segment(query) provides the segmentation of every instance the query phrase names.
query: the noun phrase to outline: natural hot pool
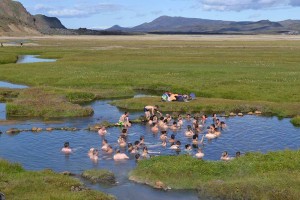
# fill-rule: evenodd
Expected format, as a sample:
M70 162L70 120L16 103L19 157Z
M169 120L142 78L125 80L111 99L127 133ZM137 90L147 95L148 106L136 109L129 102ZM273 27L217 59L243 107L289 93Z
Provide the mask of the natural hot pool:
M29 129L34 126L43 128L50 127L76 127L82 130L73 132L57 131L48 132L44 131L39 133L25 132L15 135L2 134L0 137L0 157L15 162L21 163L26 169L33 170L40 170L46 168L50 168L58 172L65 171L69 171L78 174L87 169L94 168L103 168L111 170L115 173L118 181L118 185L113 187L104 187L97 185L93 185L92 187L119 197L119 199L142 199L197 199L196 192L184 191L177 191L165 192L152 189L146 186L133 183L128 181L127 177L129 171L134 168L136 164L133 156L130 156L130 160L122 162L116 162L111 159L111 156L107 156L101 153L99 161L96 163L92 162L87 155L89 148L94 147L100 148L102 138L95 132L90 132L82 129L89 127L88 125L104 120L116 123L123 112L110 105L108 101L96 101L91 105L95 111L94 116L85 118L69 119L62 122L49 123L45 123L41 121L22 121L16 124L5 125L1 125L1 131L4 132L10 128L15 127L21 129ZM251 151L259 151L263 152L287 149L300 149L300 129L293 126L288 119L284 119L280 120L276 117L259 117L250 115L242 117L220 118L228 124L228 129L223 131L221 136L217 139L210 141L205 140L203 148L205 155L204 160L218 160L223 150L227 150L232 157L237 150L243 153ZM150 151L157 152L161 154L176 154L173 150L167 149L161 147L158 135L153 135L148 126L140 124L134 124L129 130L128 142L133 142L138 139L141 135L145 135L145 141ZM108 133L105 137L114 148L118 148L117 142L117 138L121 131L119 127L108 128ZM181 153L185 153L183 146L191 141L182 134L186 129L186 125L190 123L185 121L183 128L175 133L177 139L182 142L182 149ZM65 141L69 141L71 147L76 151L67 157L59 151ZM131 113L129 118L133 119L143 114L141 113ZM210 117L206 124L208 125L213 121ZM168 131L169 137L173 131ZM152 155L160 155L156 153Z

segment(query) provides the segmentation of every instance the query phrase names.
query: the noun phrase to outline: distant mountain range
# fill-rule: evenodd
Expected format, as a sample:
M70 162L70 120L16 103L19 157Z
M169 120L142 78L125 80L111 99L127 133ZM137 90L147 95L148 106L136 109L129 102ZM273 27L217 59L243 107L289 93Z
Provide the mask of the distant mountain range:
M127 28L116 25L106 30L93 30L84 28L74 29L68 29L62 24L58 18L54 17L48 17L44 15L31 15L20 2L9 0L0 0L0 35L16 36L23 35L37 35L46 34L69 35L120 35L153 33L156 34L283 34L300 34L300 20L289 20L277 22L272 22L267 20L263 20L255 22L248 21L242 22L190 18L178 17L162 16L148 23L144 23L140 25L131 28Z
M105 30L112 31L134 32L149 33L159 33L157 34L170 33L176 34L184 33L184 34L188 33L193 34L197 33L202 34L274 34L285 33L296 34L300 32L300 20L289 20L277 22L272 22L268 20L263 20L255 22L247 21L243 22L227 21L217 20L213 20L194 18L174 17L166 16L162 16L150 22L142 24L131 28L125 28L117 25Z

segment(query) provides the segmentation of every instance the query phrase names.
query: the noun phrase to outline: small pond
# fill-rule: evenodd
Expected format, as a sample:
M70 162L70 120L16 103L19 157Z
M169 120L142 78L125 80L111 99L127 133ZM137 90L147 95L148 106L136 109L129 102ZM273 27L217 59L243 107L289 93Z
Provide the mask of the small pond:
M2 81L0 81L0 88L6 88L17 89L21 89L28 88L28 86L16 84L11 83Z
M58 61L55 59L51 59L39 58L39 55L20 55L22 56L18 56L18 59L16 63L20 64L25 63L30 63L45 62L54 62Z

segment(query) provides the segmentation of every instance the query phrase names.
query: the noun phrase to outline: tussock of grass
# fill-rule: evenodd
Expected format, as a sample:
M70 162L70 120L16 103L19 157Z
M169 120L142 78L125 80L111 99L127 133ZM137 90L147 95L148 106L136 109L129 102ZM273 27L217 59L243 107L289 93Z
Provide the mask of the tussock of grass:
M266 154L256 153L249 153L239 158L228 162L216 161L206 161L198 160L189 156L184 155L180 156L161 156L139 162L137 168L131 172L132 179L142 182L146 182L154 185L158 180L173 188L182 189L198 189L202 195L217 197L224 199L297 199L300 194L300 150L297 151L285 150L286 151L272 152Z
M112 184L115 184L116 182L115 177L113 173L107 170L102 169L98 170L96 169L92 169L90 170L85 170L82 174L81 176L89 180L94 183Z
M93 101L95 98L95 94L87 92L71 92L66 95L66 96L70 102L75 103L80 103Z
M16 200L29 199L33 200L44 199L74 199L79 200L86 199L95 200L93 199L102 200L107 200L114 199L113 197L102 193L97 191L87 190L85 189L81 191L76 192L71 190L71 188L81 187L82 189L82 184L77 180L68 176L57 174L50 170L36 171L38 172L30 171L26 171L18 164L12 164L0 159L0 191L5 194L6 199Z
M300 126L300 116L298 115L296 116L295 117L291 119L291 123L295 126Z
M67 117L72 117L89 116L93 114L93 110L89 107L83 107L79 105L70 103L62 96L48 92L43 91L42 89L36 88L31 88L22 91L16 100L15 98L13 102L7 103L6 108L7 115L11 117L42 117L46 118Z
M10 101L13 99L11 98L15 98L19 95L19 91L18 89L14 89L0 88L0 102L5 102Z

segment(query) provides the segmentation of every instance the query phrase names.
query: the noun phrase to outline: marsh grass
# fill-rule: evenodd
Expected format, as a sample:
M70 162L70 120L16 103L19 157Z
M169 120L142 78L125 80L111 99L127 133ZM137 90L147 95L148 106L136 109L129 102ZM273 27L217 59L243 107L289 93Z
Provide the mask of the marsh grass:
M103 169L92 169L90 170L85 170L82 174L81 176L89 180L93 183L100 183L108 185L115 184L116 182L116 181L115 177L113 173L107 170Z
M204 196L215 197L223 199L297 199L300 194L300 151L284 150L286 151L271 152L266 154L256 153L249 153L239 158L228 162L214 161L206 161L198 160L189 156L184 155L180 156L161 156L152 158L149 160L144 160L139 162L136 169L131 172L132 179L152 185L157 181L161 181L172 188L177 189L198 189L200 195Z
M78 180L65 175L57 174L50 170L36 171L26 171L18 164L12 164L4 160L0 160L0 191L5 194L6 199L16 200L29 199L33 200L44 199L60 199L64 200L71 199L75 199L79 200L86 199L95 200L93 199L101 200L105 200L114 199L113 197L102 193L97 191L88 190L85 189L81 191L71 191L71 187L82 187L82 184Z
M10 101L14 98L18 97L19 93L19 89L14 89L0 88L0 102L6 102Z
M7 103L6 108L7 115L11 117L42 117L46 118L69 117L76 117L89 116L93 114L93 109L89 107L83 107L79 105L68 102L66 98L55 93L47 92L40 88L29 88L21 91L19 96L11 102Z
M291 119L291 123L295 126L300 127L300 116L298 115L296 116Z
M245 106L249 102L269 102L268 109L282 116L288 116L292 107L300 102L299 86L300 82L300 70L299 66L300 60L300 40L274 40L270 39L262 40L195 40L191 37L184 40L178 40L170 36L170 40L148 40L146 36L135 41L131 37L113 38L96 37L92 39L86 38L59 38L31 39L38 46L10 47L0 49L0 53L6 56L0 56L0 63L8 63L0 65L0 80L5 80L16 83L21 83L32 86L60 88L66 91L84 93L92 93L98 98L109 98L134 96L134 89L140 89L156 91L164 91L168 90L175 93L187 93L194 92L198 97L205 98L224 99L225 104L221 101L216 101L214 105L210 105L206 110L213 110L217 107L223 108L227 108L229 100L243 100ZM16 57L22 54L31 54L40 55L44 58L55 58L59 60L53 63L14 64ZM70 100L83 100L78 96L69 94ZM183 110L189 110L182 104L177 104ZM198 105L199 109L206 105Z

